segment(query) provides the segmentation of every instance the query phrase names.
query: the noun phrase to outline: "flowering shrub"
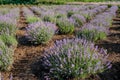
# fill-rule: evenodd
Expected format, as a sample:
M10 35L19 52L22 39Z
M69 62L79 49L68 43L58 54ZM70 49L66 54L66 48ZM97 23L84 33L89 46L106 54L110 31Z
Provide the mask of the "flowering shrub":
M13 62L13 56L12 58L13 54L13 50L9 48L5 45L3 41L0 40L0 71L9 70L10 70L11 66Z
M86 21L85 17L79 14L75 14L70 17L73 18L75 21L75 25L76 27L80 27L83 26Z
M59 28L60 35L61 34L69 34L73 33L74 29L74 24L72 23L71 22L69 19L65 18L59 18L61 19L57 19L57 25Z
M87 22L91 20L93 16L91 15L90 11L84 11L79 14L83 15Z
M11 18L3 16L0 16L0 34L4 34L15 35L15 31L17 30L16 25L16 21L15 20L11 20Z
M68 40L70 39L63 39L65 40L56 41L54 47L46 51L44 56L42 57L38 63L39 65L38 67L33 69L33 73L37 74L41 79L51 78L59 80L65 80L75 78L79 79L88 77L89 76L92 74L95 74L104 71L106 69L111 67L111 65L109 61L107 59L107 55L106 50L102 49L101 48L99 52L97 45L96 47L93 46L95 45L91 43L81 39L74 39Z
M28 26L27 30L27 34L29 38L31 41L37 43L35 44L46 43L50 40L51 40L51 39L53 36L55 32L55 28L56 28L54 24L47 22L46 23L40 22L36 22L38 23L34 23Z

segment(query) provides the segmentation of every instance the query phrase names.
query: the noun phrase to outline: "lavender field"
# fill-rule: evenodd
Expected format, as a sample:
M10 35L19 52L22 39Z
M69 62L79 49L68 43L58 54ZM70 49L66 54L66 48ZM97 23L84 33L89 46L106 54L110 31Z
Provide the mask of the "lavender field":
M91 4L87 5L41 5L37 6L29 5L1 5L0 8L0 79L3 80L120 80L120 36L120 10L119 6L113 5L106 5Z

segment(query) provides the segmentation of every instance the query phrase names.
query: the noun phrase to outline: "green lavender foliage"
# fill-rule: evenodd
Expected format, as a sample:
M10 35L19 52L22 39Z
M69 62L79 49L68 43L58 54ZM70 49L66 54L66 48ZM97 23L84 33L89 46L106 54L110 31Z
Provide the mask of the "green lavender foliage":
M11 19L10 17L2 16L0 16L0 35L5 34L7 34L13 36L16 34L17 27L16 26L16 21Z
M13 49L7 47L1 39L0 42L0 71L5 71L10 70L11 67L10 66L12 65L13 61L13 53L14 53Z
M36 17L27 17L26 19L28 20L25 20L29 23L32 23L40 21L40 18Z
M74 26L75 25L71 23L69 19L65 18L60 18L62 19L57 19L57 25L59 29L59 33L62 34L72 34L73 33L75 28Z
M96 41L105 39L107 36L108 35L104 32L95 30L83 29L85 30L80 30L75 32L76 36L80 38L81 38L94 42Z
M15 37L10 35L2 34L4 35L0 35L0 39L4 42L6 46L10 47L14 48L12 47L17 47L18 42L17 41Z

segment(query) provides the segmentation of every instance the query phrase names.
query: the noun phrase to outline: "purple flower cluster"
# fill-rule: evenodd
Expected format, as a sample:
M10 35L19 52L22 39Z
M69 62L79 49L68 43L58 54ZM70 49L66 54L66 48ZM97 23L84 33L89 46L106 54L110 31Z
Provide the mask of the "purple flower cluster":
M39 66L40 71L39 73L42 77L44 76L48 76L49 78L53 78L61 80L64 79L66 80L67 79L78 77L79 79L87 77L89 75L97 73L105 70L107 66L107 68L109 68L111 67L110 63L107 59L107 55L106 50L102 49L99 51L97 46L95 47L94 48L94 44L86 41L87 40L77 39L70 39L72 40L66 39L62 39L64 40L56 41L55 46L50 49L46 50L45 55L40 59L41 63L40 62L41 66ZM47 74L44 70L45 70L48 69L48 70Z

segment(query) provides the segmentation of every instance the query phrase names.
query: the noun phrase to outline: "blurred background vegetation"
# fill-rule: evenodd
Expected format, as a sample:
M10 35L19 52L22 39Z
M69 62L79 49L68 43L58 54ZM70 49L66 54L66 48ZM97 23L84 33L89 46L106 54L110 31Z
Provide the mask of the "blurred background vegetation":
M75 2L73 1L82 2L98 2L111 1L120 1L120 0L0 0L0 4L40 4L38 3L45 4L53 4L51 3L56 4L60 4L68 2Z

